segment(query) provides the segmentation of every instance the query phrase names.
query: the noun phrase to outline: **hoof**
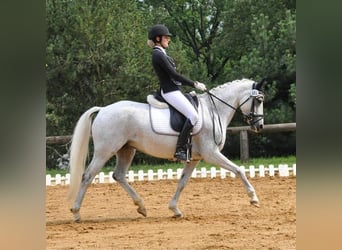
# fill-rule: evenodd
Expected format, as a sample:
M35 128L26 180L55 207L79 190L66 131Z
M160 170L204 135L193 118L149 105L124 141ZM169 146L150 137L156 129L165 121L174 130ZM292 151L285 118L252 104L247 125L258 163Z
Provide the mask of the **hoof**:
M259 202L257 201L250 201L250 204L256 207L260 207Z
M73 213L74 217L74 222L80 222L80 218L81 220L80 216L79 209L75 209L71 208L70 211Z
M147 216L147 212L145 208L140 208L140 206L137 210L137 212L145 217Z
M174 218L182 218L183 216L180 210L176 207L169 206L169 209L175 214L171 217Z
M176 214L171 217L177 219L183 218L183 215L181 214Z

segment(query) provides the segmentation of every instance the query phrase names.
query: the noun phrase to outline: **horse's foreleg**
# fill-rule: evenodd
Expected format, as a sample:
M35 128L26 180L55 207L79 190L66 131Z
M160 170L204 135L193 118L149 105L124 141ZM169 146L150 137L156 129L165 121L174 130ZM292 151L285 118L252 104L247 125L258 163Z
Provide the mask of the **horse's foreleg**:
M228 159L222 154L219 152L215 152L217 153L210 153L204 160L209 163L213 164L228 170L232 172L241 179L246 188L247 193L250 198L250 203L255 206L259 207L259 201L254 188L248 180L245 174L241 169L241 168L234 163Z
M142 199L137 193L131 185L130 186L126 179L126 174L129 167L130 166L136 151L134 148L127 145L126 145L118 151L117 156L117 161L114 173L113 172L113 177L123 188L129 195L133 200L134 204L138 206L137 212L141 214L146 217L147 216L147 212Z
M184 168L175 193L172 199L169 203L169 209L173 211L174 212L174 216L173 217L177 218L181 218L182 216L182 214L177 205L180 195L184 188L188 182L189 178L191 175L195 167L199 162L200 161L192 161L188 163L186 163Z

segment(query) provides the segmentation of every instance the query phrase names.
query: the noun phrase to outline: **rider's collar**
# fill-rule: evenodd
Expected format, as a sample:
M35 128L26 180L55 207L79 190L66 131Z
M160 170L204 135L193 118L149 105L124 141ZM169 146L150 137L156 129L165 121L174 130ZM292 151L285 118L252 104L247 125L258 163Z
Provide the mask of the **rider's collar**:
M163 47L159 46L154 46L154 48L159 49L166 55L166 51Z

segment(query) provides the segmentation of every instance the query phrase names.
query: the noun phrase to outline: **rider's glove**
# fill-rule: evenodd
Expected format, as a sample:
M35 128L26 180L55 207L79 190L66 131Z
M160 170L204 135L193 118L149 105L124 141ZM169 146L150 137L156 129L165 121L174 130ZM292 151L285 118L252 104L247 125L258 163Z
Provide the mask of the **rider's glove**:
M196 88L202 91L206 91L207 90L205 84L201 83L196 81L195 83L194 81L194 84L195 88Z

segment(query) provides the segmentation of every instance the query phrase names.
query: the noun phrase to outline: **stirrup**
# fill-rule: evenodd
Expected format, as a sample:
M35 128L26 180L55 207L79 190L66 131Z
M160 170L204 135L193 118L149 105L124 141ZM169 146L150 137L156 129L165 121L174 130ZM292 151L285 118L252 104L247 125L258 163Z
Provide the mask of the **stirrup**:
M187 151L186 151L182 149L180 150L176 152L175 151L174 157L178 159L179 160L184 161L188 161L188 156Z
M191 147L192 145L188 143L185 147L186 147L186 149L182 148L179 149L175 152L174 157L178 159L179 160L189 162L192 160L191 149Z

